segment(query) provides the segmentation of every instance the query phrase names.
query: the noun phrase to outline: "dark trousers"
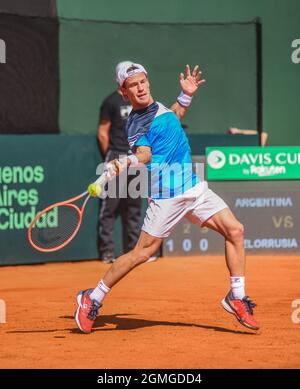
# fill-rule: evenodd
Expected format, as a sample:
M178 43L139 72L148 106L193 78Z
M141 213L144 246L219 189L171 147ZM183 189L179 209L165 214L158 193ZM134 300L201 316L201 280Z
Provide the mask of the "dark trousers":
M140 233L141 213L141 206L142 202L140 198L133 199L128 196L125 198L112 198L108 197L102 200L99 217L99 252L100 258L103 253L108 251L114 253L114 228L116 219L120 214L122 226L123 254L133 249L138 239ZM109 161L119 157L119 153L113 151L109 151L105 161ZM128 185L132 179L136 176L128 176ZM119 189L119 178L116 176L117 186ZM125 188L125 189L127 193L127 188Z

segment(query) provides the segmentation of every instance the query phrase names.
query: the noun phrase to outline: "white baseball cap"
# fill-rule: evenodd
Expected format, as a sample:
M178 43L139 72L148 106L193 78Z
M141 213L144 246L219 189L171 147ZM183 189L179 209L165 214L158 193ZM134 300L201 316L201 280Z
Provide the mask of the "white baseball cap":
M131 61L124 61L120 62L116 65L115 72L116 81L118 82L118 74L119 70L123 67L129 67L134 63Z
M119 63L116 68L116 80L120 86L122 86L126 79L136 74L141 73L145 73L147 76L147 72L145 69L141 64L133 63L128 61L124 61L124 62Z

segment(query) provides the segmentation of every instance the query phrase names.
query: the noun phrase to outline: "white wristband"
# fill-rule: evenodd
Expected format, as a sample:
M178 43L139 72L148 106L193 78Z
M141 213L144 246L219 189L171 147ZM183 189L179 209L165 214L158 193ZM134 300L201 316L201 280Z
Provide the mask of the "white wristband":
M178 103L182 106L185 107L189 107L189 106L191 103L193 97L185 94L182 90L180 94L177 98Z
M130 155L127 157L130 161L130 166L133 167L137 167L139 165L139 161L137 157L135 157L137 156L133 154L131 155Z

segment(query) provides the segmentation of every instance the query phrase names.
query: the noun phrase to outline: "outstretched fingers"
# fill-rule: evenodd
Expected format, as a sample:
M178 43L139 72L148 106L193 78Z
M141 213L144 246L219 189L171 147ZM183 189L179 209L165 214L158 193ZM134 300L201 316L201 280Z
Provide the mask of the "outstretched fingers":
M204 83L205 83L206 80L205 79L201 79L201 74L198 80L196 80L197 85L199 86Z
M187 63L186 68L186 72L185 76L184 73L180 73L180 84L183 92L188 95L193 96L193 95L199 87L199 86L205 82L205 81L202 77L202 71L199 70L199 65L196 65L193 69L192 74L191 71L190 67Z
M187 64L186 67L186 76L189 77L191 76L190 66Z
M191 73L189 65L186 65L186 77L191 79L192 78L194 83L198 86L199 86L205 82L205 80L200 78L203 76L202 75L202 71L200 70L199 69L199 65L196 65ZM181 74L180 79L183 80L182 73Z
M197 75L195 77L196 82L200 81L202 75L202 71L199 71Z
M197 86L199 86L205 82L205 79L201 79L202 75L202 71L199 71L195 78L195 83L196 81Z
M193 73L192 71L192 75L195 79L197 77L197 73L199 66L200 65L196 65L194 68Z

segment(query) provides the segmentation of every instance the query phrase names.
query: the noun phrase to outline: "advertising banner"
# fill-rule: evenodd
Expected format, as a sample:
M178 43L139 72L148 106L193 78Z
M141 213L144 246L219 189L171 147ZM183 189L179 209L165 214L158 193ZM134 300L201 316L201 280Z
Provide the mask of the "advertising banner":
M300 179L300 146L290 147L285 147L220 147L214 148L212 147L206 148L207 176L209 180L286 180Z
M245 228L244 246L248 254L262 254L266 253L279 254L300 254L300 181L270 182L255 182L209 182L209 187L222 197ZM165 256L183 256L196 255L200 257L206 254L224 254L224 238L217 233L206 228L201 228L190 223L187 219L183 219L168 238L164 242L163 251Z
M69 260L97 258L98 254L97 245L97 229L99 200L93 198L88 202L80 231L72 242L64 249L56 252L45 254L34 250L29 244L27 238L27 229L37 212L49 205L75 196L86 190L88 184L96 178L96 168L101 158L95 136L36 135L28 136L7 136L1 136L0 153L0 264L35 263L59 260ZM55 225L56 216L54 212L48 223Z

